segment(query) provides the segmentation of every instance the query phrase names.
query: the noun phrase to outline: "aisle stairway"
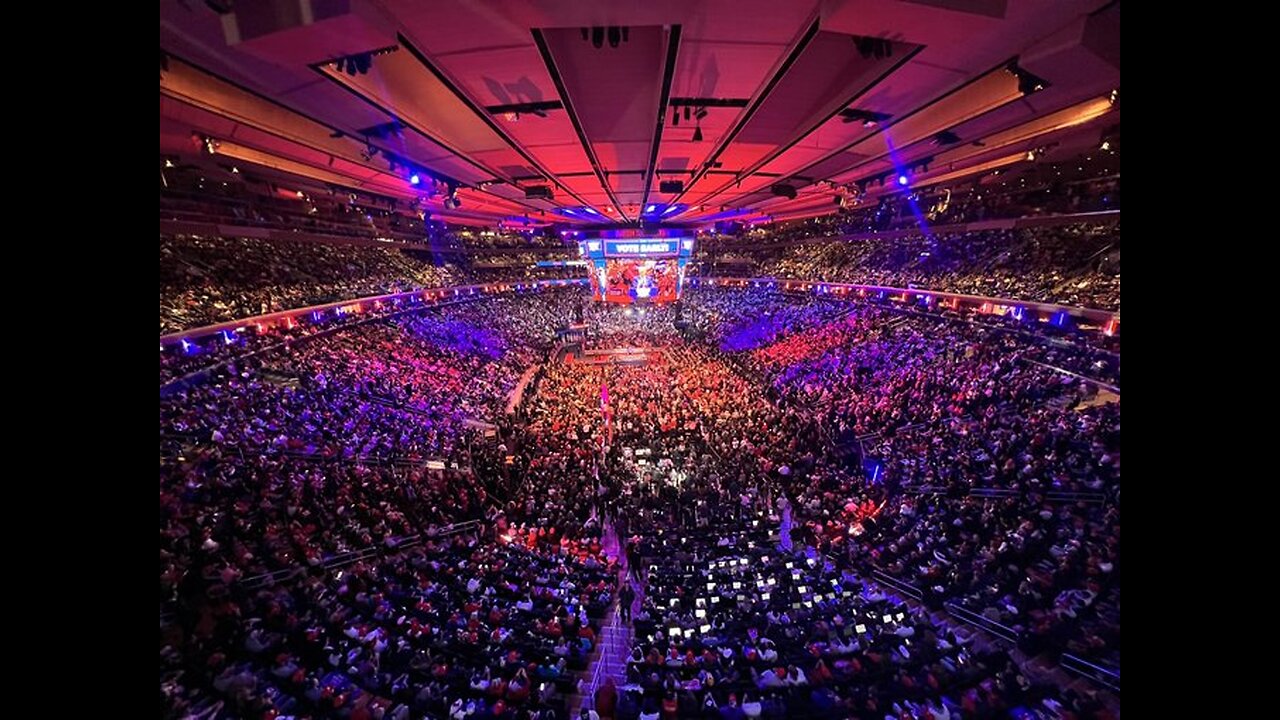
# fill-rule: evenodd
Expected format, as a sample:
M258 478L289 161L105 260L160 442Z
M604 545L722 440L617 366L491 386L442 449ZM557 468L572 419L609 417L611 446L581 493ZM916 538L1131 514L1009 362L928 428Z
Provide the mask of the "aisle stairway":
M594 697L596 689L604 685L607 678L612 678L621 695L621 687L626 684L626 661L632 649L633 630L630 624L622 622L616 600L607 614L607 619L597 639L597 645L593 649L581 688L582 692L571 695L568 704L571 718L577 718L583 707L594 708ZM636 595L632 608L633 613L639 609L643 600L644 587L642 582L630 578L627 559L611 522L606 519L603 525L602 544L605 554L618 561L618 586L625 582L630 583Z

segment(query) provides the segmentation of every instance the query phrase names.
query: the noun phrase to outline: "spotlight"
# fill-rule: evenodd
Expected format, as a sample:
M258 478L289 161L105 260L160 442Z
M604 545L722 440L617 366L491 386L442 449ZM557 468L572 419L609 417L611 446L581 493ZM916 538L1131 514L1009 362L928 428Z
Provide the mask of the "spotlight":
M421 178L419 174L413 173L409 179L410 184L415 186L421 184Z
M1036 154L1034 150L1028 151L1025 157L1026 161L1034 161L1036 158Z
M674 109L673 112L672 126L678 126L680 118L680 113L678 109Z
M699 120L703 119L707 116L708 112L705 108L699 108L694 114L695 118Z
M703 135L700 126L697 126L693 134L692 141L695 142L703 142Z
M1100 149L1104 151L1110 150L1110 145L1109 141L1105 140L1101 143Z
M908 185L909 181L908 176L904 174L900 174L897 178L897 182L900 186L904 186Z
M458 196L456 187L450 186L448 196L444 202L445 207L448 208L456 209L461 207L461 202Z

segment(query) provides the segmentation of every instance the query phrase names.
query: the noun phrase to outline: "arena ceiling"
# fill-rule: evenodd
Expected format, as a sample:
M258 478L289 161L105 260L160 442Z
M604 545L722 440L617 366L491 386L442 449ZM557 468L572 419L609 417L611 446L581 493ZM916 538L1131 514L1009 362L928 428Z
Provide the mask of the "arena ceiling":
M1119 121L1119 3L1096 0L474 0L427 2L420 0L161 0L160 153L210 161L209 155L310 183L352 188L420 203L438 217L460 222L521 224L625 222L789 219L831 213L842 196L848 205L907 187L953 181L1039 158L1094 148ZM530 196L530 188L550 188L551 199Z

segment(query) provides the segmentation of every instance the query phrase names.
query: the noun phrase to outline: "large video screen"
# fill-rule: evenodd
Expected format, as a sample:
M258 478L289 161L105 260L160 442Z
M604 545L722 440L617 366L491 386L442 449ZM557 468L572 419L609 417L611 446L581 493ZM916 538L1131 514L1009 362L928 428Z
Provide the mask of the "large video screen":
M617 303L662 303L678 301L682 290L684 269L693 250L693 240L688 238L647 237L624 238L585 240L580 247L582 255L588 258L593 296L596 300Z
M651 302L663 303L675 301L678 295L679 277L677 258L659 259L641 259L621 258L606 260L603 300L618 303Z

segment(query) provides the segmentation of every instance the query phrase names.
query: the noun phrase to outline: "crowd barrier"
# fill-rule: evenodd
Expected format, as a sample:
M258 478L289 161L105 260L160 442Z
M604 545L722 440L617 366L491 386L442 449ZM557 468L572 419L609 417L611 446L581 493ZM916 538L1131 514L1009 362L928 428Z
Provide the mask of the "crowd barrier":
M314 567L325 570L341 568L379 555L385 552L395 552L418 545L425 539L443 538L480 528L480 520L469 520L440 528L435 531L397 538L390 539L387 543L336 555L319 562ZM304 572L304 567L298 566L253 576L241 580L238 584L247 589L256 589L289 579Z
M1118 693L1120 692L1120 668L1112 668L1087 661L1072 654L1065 653L1061 656L1060 663L1061 667L1071 673L1094 681Z
M923 601L923 594L920 589L913 585L900 580L879 570L874 570L870 573L873 579L891 589L917 601Z
M965 623L985 631L1016 646L1022 634L1016 630L984 616L973 612L953 601L944 603L944 607L950 616Z
M815 282L769 278L690 278L691 287L749 287L777 289L787 292L809 292L840 300L882 299L897 303L952 309L971 309L981 314L1010 315L1023 320L1029 312L1043 321L1061 323L1061 318L1067 316L1085 321L1108 335L1118 334L1120 326L1120 315L1109 311L1036 302L968 295L916 288L910 289L871 285ZM424 289L344 300L264 314L161 335L160 346L175 345L221 333L240 333L252 328L259 331L278 326L294 327L299 323L317 323L336 316L377 312L390 304L399 309L415 309L512 292L536 291L549 288L590 285L588 278L500 282L441 288Z
M966 608L953 599L943 603L943 610L950 619L985 632L1016 647L1022 639L1022 633L1018 630ZM1068 672L1093 681L1118 693L1120 689L1120 671L1118 667L1110 667L1085 660L1069 653L1063 653L1058 664ZM916 601L923 601L923 592L913 584L900 580L880 570L872 569L869 578L887 589ZM826 560L838 568L843 565L833 557L827 554Z

